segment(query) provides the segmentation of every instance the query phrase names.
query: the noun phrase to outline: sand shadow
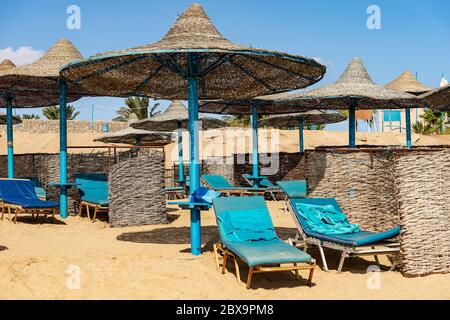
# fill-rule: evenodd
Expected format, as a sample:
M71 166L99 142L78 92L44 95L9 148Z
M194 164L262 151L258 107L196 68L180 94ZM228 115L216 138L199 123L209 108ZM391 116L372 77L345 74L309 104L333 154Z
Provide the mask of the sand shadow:
M41 225L45 224L52 225L68 225L63 221L59 220L56 216L54 220L53 221L51 217L47 217L47 219L46 220L43 216L39 216L36 220L36 218L34 218L30 215L31 216L18 216L17 220L17 224L21 223L25 224L34 225ZM10 222L6 216L4 220L7 222ZM11 223L13 223L13 217L11 217Z
M7 249L9 248L5 246L1 246L0 244L0 252L3 251L9 250Z

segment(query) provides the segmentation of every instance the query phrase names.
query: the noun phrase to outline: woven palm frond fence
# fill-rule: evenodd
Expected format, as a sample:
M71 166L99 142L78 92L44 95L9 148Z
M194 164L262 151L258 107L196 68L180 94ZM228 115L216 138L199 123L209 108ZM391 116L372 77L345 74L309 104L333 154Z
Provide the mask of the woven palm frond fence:
M110 192L109 199L110 204L109 209L109 218L112 227L119 227L156 224L164 224L169 222L166 207L166 196L164 191L165 167L164 154L162 151L154 149L143 149L127 159L119 162L112 167L109 177Z

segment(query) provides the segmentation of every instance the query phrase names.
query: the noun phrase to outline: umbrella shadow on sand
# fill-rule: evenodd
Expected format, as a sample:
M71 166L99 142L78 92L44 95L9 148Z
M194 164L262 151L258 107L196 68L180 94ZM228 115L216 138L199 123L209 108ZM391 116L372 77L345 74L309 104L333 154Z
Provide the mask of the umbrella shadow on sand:
M8 249L8 248L4 246L1 246L0 244L0 252L3 251L9 250Z

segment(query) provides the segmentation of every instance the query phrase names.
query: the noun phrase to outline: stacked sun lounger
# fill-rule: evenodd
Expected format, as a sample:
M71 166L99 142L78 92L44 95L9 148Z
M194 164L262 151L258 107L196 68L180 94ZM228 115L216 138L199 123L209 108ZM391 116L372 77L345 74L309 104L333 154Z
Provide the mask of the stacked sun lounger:
M8 213L8 217L11 222L11 214L14 210L14 223L17 223L18 214L30 214L37 219L40 214L45 215L45 219L50 214L53 220L59 205L57 202L40 200L37 195L33 184L30 180L24 179L0 179L0 197L1 217L2 221L6 212Z
M273 184L270 180L266 178L261 178L263 179L259 179L258 187L264 189L266 194L270 195L271 199L275 201L277 200L277 199L276 195L282 192L282 190L277 186ZM243 174L242 176L248 185L253 187L254 185L254 177L250 174Z
M221 175L213 174L203 174L202 177L202 181L205 187L220 193L227 196L235 195L239 196L252 195L263 195L265 191L265 188L243 187L235 187L227 180Z

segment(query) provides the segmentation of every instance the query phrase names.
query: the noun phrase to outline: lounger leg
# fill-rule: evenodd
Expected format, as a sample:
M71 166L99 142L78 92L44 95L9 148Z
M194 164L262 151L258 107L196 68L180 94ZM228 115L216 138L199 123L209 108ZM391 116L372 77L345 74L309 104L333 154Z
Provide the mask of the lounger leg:
M237 258L236 256L232 257L234 258L234 261L236 273L237 280L239 284L241 283L240 274L239 266L238 263Z
M213 244L214 257L216 266L216 268L219 272L220 267L218 253L217 244Z
M312 262L312 268L310 270L307 284L308 284L309 287L313 286L312 285L312 281L315 268L315 264L316 266L315 262Z
M251 285L253 273L254 267L250 267L247 279L247 283L246 288L249 289L251 288Z
M89 205L86 204L85 207L86 205L86 210L88 219L91 220L90 214L90 210Z
M14 222L15 225L17 223L18 213L19 210L17 209L13 210L15 211Z
M374 255L375 263L376 261L377 265L380 265L380 261L379 260L378 255ZM370 247L374 250L376 248L374 247Z
M78 217L79 215L81 218L82 214L82 204L81 203L77 204L79 205L78 213Z
M12 208L8 207L8 219L11 223L11 209Z
M322 261L324 269L324 270L328 272L329 271L323 248L320 244L319 246L318 246Z
M341 273L343 266L347 253L344 249L344 251L342 253L338 268L337 272L340 273Z
M288 197L286 196L283 202L284 210L286 212L288 212L288 208L287 203Z
M225 251L222 264L222 274L226 274L226 269L227 257L228 255Z
M92 223L96 221L97 211L98 213L98 207L95 207L93 217Z
M297 280L299 280L299 273L297 269L294 270L294 271L296 279ZM295 266L293 267L297 267L297 263L292 264Z
M55 220L55 217L56 209L53 209L52 212L52 218L51 223L53 224Z

